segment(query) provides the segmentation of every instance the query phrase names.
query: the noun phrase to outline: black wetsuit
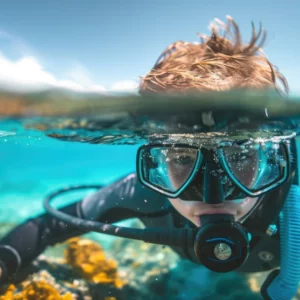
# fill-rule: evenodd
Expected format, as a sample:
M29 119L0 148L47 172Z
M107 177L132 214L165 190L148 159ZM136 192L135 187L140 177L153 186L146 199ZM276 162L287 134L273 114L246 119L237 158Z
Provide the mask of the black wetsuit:
M71 215L87 219L96 220L105 223L111 223L131 218L137 218L141 220L146 227L158 227L169 228L189 226L187 227L194 227L194 225L183 217L172 208L168 199L146 188L139 183L135 174L131 174L108 186L103 188L92 195L76 203L61 209ZM36 218L31 219L15 228L0 241L0 245L7 245L16 250L21 259L21 269L25 268L40 254L49 246L62 242L71 237L77 236L86 233L62 222L55 219L46 213ZM251 254L247 261L238 271L245 272L256 272L263 271L278 267L280 263L279 255L280 241L278 232L274 237L267 236L255 240L255 244L252 248ZM200 263L193 254L193 249L177 248L172 248L183 258L190 259L196 263ZM273 254L274 258L271 262L266 263L259 258L259 252L267 251Z

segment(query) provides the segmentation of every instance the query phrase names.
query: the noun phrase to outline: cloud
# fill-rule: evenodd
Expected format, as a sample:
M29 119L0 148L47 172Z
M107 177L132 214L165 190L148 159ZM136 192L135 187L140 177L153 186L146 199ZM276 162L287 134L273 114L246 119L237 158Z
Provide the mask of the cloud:
M2 54L0 54L0 88L8 90L19 91L23 92L26 91L37 91L52 88L62 88L80 92L94 92L103 93L107 90L102 86L98 84L94 84L87 74L79 70L71 72L69 78L59 79L52 74L46 71L37 59L31 56L23 56L22 58L15 60L10 60Z
M97 84L91 79L91 75L87 68L82 65L83 64L77 63L73 65L73 67L67 72L66 73L66 77L70 79L73 82L77 82L81 84L87 89L90 91L95 92L104 92L105 88L101 85Z
M24 56L16 60L10 59L1 53L0 54L0 89L12 91L24 92L31 91L39 91L51 88L60 88L80 92L92 92L101 94L114 93L133 93L137 92L138 84L136 81L130 80L118 81L112 84L110 87L106 88L102 85L96 83L91 79L91 75L87 69L83 65L79 63L74 64L73 67L64 74L64 78L58 78L53 74L45 70L44 66L33 56Z
M75 62L71 68L60 78L44 69L43 61L47 61L36 51L29 46L26 42L19 37L11 34L4 30L0 29L0 40L4 40L6 45L10 46L8 54L15 53L19 59L13 59L0 52L0 89L23 92L28 91L38 91L53 88L61 88L79 92L87 92L119 94L123 92L128 93L137 92L138 83L132 80L117 81L107 88L102 85L97 83L92 80L92 76L87 68L79 62Z
M111 86L109 90L113 92L137 92L138 88L138 84L139 85L137 81L129 80L124 80L122 81L118 81Z

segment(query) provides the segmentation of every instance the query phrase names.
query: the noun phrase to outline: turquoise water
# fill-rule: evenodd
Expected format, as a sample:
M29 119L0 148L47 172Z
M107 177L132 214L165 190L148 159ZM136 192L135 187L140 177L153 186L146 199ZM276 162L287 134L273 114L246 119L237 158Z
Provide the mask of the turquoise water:
M8 120L0 122L0 153L1 157L0 170L0 205L1 209L0 222L21 222L25 219L43 212L42 199L50 192L56 189L71 185L84 184L107 184L128 173L135 171L135 158L137 146L119 146L96 144L88 144L76 142L66 142L45 136L42 132L35 130L24 130L18 120Z
M94 128L71 128L67 126L60 127L61 120L53 118L51 122L56 124L53 128L44 131L38 126L27 126L35 123L36 119L0 119L0 223L14 225L19 224L29 218L44 213L43 200L49 193L58 189L74 185L89 184L96 184L107 185L128 173L135 172L136 165L136 151L143 140L139 138L135 139L130 138L132 132L123 130L125 137L119 137L116 141L117 145L109 144L110 140L106 138L106 144L101 143L103 136L117 135L121 132L106 131ZM119 270L127 277L131 274L131 288L140 296L126 299L178 299L183 300L192 299L196 300L213 299L227 300L236 299L260 299L258 292L261 285L268 273L258 274L249 277L232 272L228 274L220 274L211 272L203 267L184 261L179 260L175 254L163 249L159 246L150 246L141 242L134 242L124 239L111 237L95 233L88 236L100 243L109 257L114 258L119 262ZM59 206L66 205L85 196L93 191L88 191L60 199L54 203ZM141 263L141 267L133 269L128 265L128 261ZM48 122L46 118L39 120L38 125L44 124ZM162 272L164 268L168 269L167 273ZM125 221L125 225L133 224ZM143 279L145 274L147 279Z
M15 119L3 120L0 124L0 153L1 157L0 172L0 222L14 226L30 218L38 215L44 212L42 200L51 192L64 187L81 184L102 184L106 185L131 172L135 172L136 152L139 145L119 145L95 144L76 142L68 142L49 137L42 131L30 129L24 129L22 120ZM159 246L112 237L103 234L93 233L86 236L100 243L109 258L116 259L119 266L118 270L126 278L130 277L129 289L122 292L125 298L112 293L118 299L138 299L148 300L176 299L183 300L192 299L199 300L217 297L226 300L235 288L229 287L229 283L234 284L238 281L241 290L248 289L247 279L233 273L226 277L227 283L225 290L221 274L215 274L204 268L186 261L180 261L175 253L170 252L169 248L164 249ZM86 196L86 192L76 194L72 193L70 197L59 199L55 203L60 206L69 204L76 199ZM63 253L60 249L56 250L50 247L45 253L49 257L62 257ZM56 269L48 266L46 270L55 277ZM249 292L251 299L259 299L257 294ZM120 224L127 226L133 225L131 220ZM86 135L102 135L94 132L85 132ZM130 266L134 262L140 264L139 268ZM96 300L105 299L97 296L92 298ZM73 129L68 134L76 133ZM55 279L62 285L61 281Z

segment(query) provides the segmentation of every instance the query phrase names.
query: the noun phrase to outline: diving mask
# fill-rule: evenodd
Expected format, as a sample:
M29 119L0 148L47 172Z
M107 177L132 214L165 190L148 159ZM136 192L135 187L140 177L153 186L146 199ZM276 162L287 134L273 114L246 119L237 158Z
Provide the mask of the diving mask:
M250 132L241 134L235 133L196 134L191 136L185 135L172 135L159 142L155 141L139 148L137 156L137 171L140 181L147 187L171 198L178 198L185 200L201 201L211 204L217 204L229 200L238 201L247 197L257 197L274 189L286 181L289 175L289 139L293 137L293 133L264 133L260 132Z

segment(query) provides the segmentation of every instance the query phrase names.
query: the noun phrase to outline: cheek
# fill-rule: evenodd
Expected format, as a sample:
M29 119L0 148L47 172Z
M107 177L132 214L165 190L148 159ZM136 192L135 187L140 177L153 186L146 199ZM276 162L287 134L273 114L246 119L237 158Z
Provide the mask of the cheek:
M250 161L242 168L240 170L236 170L236 172L237 176L242 183L248 188L252 188L254 179L257 178L257 163L258 161L256 157Z
M182 169L173 167L172 168L169 164L168 167L168 176L174 188L177 189L181 188L182 186L185 182L185 177L186 177Z
M172 205L180 214L198 227L200 226L199 218L193 215L194 207L191 203L191 202L184 201L177 198L178 199L169 199L169 200Z
M190 214L190 209L187 202L181 200L177 198L175 199L169 199L170 202L175 209L182 215L187 218Z
M252 198L248 197L250 198L246 198L244 202L239 206L238 211L238 217L242 217L246 214L250 212L257 202L258 200L258 198Z

